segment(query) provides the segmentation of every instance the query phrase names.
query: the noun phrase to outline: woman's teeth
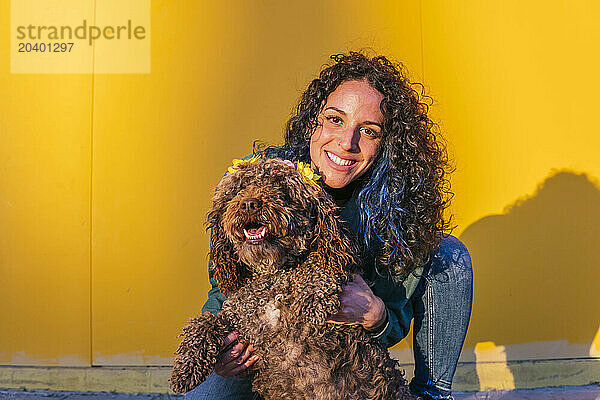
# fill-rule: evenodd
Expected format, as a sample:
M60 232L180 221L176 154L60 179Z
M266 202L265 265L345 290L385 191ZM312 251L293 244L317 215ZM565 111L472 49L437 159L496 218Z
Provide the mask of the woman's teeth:
M326 151L327 156L336 164L342 166L347 166L351 165L355 163L355 161L342 159L334 154Z

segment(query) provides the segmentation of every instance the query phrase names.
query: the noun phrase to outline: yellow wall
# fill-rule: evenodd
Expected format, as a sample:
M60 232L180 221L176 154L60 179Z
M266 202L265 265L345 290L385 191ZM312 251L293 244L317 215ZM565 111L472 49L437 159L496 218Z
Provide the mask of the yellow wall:
M89 365L90 360L90 173L92 89L92 75L10 75L9 20L9 2L1 1L0 7L0 144L0 363L12 365Z
M9 0L0 0L0 143L0 321L0 365L169 365L181 325L201 308L208 288L206 273L207 237L202 226L213 188L232 158L249 153L254 138L279 143L284 123L302 90L331 53L369 47L404 61L416 80L422 80L436 101L434 112L454 154L457 171L453 178L456 233L468 245L473 257L476 281L473 317L463 359L491 360L594 356L600 352L597 282L600 215L598 136L594 123L599 61L595 48L600 33L594 22L600 15L600 7L593 2L483 2L403 1L365 7L361 1L315 1L292 4L270 1L215 3L206 1L152 1L151 74L11 74L9 70ZM399 345L400 357L411 360L406 343Z
M600 88L598 43L600 39L600 3L592 1L559 1L543 2L520 1L447 3L449 2L423 2L424 77L438 103L436 115L452 144L457 168L453 181L455 190L454 209L458 226L456 232L470 249L475 269L475 300L470 330L463 359L472 359L476 353L481 359L507 360L598 356L600 319L600 254L597 250L600 244L600 156L600 138L596 120Z

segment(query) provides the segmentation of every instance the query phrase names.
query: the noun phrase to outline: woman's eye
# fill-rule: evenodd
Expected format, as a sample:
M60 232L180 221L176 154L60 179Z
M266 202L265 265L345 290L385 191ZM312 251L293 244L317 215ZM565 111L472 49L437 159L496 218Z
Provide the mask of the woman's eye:
M336 125L341 125L343 122L341 118L337 116L327 116L326 119L332 123Z
M372 130L364 127L360 129L361 133L369 137L373 137L374 138L379 137L379 133Z

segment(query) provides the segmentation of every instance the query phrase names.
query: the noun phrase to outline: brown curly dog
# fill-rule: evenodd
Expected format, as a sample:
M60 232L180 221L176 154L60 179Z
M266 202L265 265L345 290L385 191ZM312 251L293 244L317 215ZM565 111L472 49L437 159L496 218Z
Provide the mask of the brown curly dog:
M205 380L213 370L226 335L235 330L240 331L240 340L252 344L259 359L246 371L252 379L253 390L267 399L411 399L403 374L385 348L361 327L326 323L328 318L340 308L339 295L356 267L353 248L347 232L337 214L337 207L325 192L308 183L292 164L279 159L260 160L241 163L219 183L207 221L212 230L210 255L221 291L228 297L218 315L207 313L191 319L181 335L183 339L177 350L170 384L175 393L185 393Z

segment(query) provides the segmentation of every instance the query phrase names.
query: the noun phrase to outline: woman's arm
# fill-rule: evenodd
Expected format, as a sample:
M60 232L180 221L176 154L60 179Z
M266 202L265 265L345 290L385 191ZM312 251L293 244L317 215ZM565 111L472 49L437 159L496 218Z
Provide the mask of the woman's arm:
M214 274L212 263L209 258L208 271L209 281L211 285L211 288L208 293L208 298L206 302L202 308L202 312L208 312L216 314L222 309L222 303L226 300L226 296L221 293L219 286Z
M387 314L386 308L384 302L374 294L361 276L355 273L354 279L343 286L343 291L340 297L341 308L338 313L330 317L329 322L344 324L359 324L369 331L373 331L380 327L384 324Z
M396 285L389 282L381 282L373 288L379 290L377 296L360 275L356 275L354 280L345 286L340 299L342 306L340 312L332 316L329 321L333 323L354 324L359 324L363 326L376 338L386 346L390 347L402 340L408 333L412 316L412 307L403 292L403 285Z

